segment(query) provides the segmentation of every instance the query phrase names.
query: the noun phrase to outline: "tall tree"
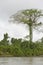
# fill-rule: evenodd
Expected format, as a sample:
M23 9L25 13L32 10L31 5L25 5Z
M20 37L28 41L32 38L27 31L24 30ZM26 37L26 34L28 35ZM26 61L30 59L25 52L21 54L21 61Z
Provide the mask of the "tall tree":
M8 45L9 42L8 37L9 39L8 33L5 33L4 36L3 40L0 41L1 45Z
M43 23L38 21L41 17L42 15L43 17L42 11L41 10L33 9L26 9L28 10L23 10L19 11L15 14L11 16L13 22L20 22L18 23L23 22L25 25L26 23L29 27L29 32L30 40L30 44L31 46L33 36L32 35L33 28L35 28L41 25Z

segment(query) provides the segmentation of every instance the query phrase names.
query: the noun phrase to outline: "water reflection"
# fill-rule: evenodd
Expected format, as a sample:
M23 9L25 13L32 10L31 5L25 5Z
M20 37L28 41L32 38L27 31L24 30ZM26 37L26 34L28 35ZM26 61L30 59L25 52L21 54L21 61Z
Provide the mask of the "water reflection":
M43 65L43 57L0 57L0 65Z

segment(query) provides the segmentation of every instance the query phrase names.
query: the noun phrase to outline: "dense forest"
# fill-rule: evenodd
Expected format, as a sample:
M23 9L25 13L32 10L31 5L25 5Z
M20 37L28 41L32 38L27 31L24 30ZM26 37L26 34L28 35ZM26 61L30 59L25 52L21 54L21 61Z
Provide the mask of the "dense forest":
M11 57L9 56L13 57L11 56L17 57L15 56L19 57L19 56L24 57L27 56L25 57L32 56L43 56L43 38L41 38L41 41L32 42L31 48L30 45L30 41L25 40L21 39L11 38L11 40L8 39L9 37L7 32L5 35L4 33L4 37L3 40L0 41L0 56L6 57L5 56Z

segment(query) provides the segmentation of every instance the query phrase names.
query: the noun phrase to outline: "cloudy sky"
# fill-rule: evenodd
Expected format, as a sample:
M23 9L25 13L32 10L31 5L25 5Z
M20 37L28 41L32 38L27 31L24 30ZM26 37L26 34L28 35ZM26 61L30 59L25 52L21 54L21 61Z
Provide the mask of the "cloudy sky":
M18 11L24 9L29 9L34 8L39 9L43 9L43 0L0 0L0 39L4 38L3 37L3 34L7 32L8 32L9 36L12 37L18 38L22 38L28 34L28 30L25 29L27 29L26 26L20 24L16 24L10 23L8 21L10 16L17 12ZM43 33L36 33L34 32L33 36L33 40L37 40L41 38L43 35Z

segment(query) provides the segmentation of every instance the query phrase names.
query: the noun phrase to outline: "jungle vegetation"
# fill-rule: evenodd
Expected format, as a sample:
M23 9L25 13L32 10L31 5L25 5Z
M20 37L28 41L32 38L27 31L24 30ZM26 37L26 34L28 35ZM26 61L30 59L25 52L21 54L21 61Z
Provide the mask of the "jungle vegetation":
M33 35L33 31L34 33L33 29L35 29L40 28L43 24L43 23L38 20L42 17L43 17L43 12L41 10L33 9L25 9L27 10L23 10L19 11L15 14L10 17L12 19L14 19L10 21L12 22L16 23L15 22L19 24L20 23L27 24L29 29L29 35L28 35L30 39L28 40L24 40L20 38L20 39L15 38L11 38L11 40L9 40L9 36L7 32L6 34L5 32L3 40L0 41L0 56L12 56L19 57L23 57L27 56L25 57L32 56L43 56L43 38L41 38L41 41L32 42L34 41L32 41Z
M41 41L32 42L32 46L30 48L30 41L24 40L23 39L11 38L10 42L8 39L9 37L7 32L5 35L4 33L4 37L3 40L0 41L0 56L4 56L5 57L6 56L11 57L9 56L13 57L11 56L18 57L24 57L27 56L25 57L32 56L43 56L43 38L41 38Z

